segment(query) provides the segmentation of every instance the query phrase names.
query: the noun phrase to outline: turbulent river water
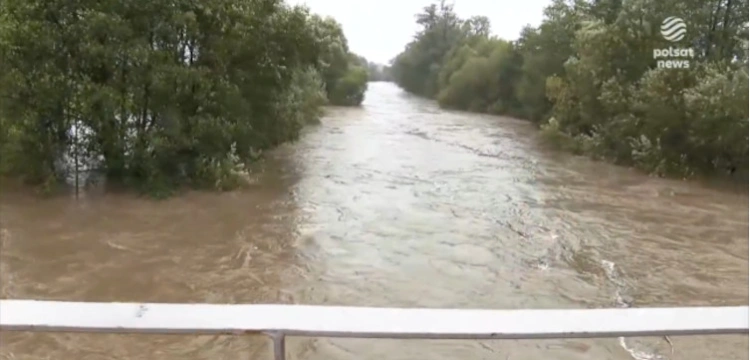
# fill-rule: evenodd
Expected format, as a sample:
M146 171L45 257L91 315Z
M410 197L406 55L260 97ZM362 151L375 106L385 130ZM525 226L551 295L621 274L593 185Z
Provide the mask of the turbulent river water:
M22 191L4 191L1 207L0 289L2 297L89 301L246 303L285 303L404 307L486 308L490 309L729 305L748 304L748 193L710 188L698 183L650 178L638 172L543 149L531 125L519 120L440 110L433 102L414 97L387 83L372 83L362 108L330 108L321 125L308 128L302 138L269 154L248 189L226 193L193 192L158 202L120 193L88 191L78 198L63 196L44 200ZM636 360L661 359L747 359L747 336L701 336L670 338L520 341L445 341L289 338L289 359L483 359L514 360L527 359ZM1 359L272 359L269 342L262 336L178 336L2 333L0 355Z

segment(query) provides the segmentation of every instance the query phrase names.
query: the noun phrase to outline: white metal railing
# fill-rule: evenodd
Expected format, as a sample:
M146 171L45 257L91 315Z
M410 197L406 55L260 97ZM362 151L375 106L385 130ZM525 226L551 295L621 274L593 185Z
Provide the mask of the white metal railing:
M308 336L364 338L450 339L528 339L616 337L721 334L748 334L749 311L747 306L719 307L535 310L476 310L381 308L294 305L250 305L68 302L27 300L0 300L0 330L15 331L194 334L267 334L273 338L275 359L283 360L285 356L285 336Z

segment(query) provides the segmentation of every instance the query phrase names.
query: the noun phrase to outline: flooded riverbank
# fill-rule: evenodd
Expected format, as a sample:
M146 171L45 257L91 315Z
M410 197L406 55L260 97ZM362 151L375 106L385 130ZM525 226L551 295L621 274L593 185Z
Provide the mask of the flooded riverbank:
M530 124L516 120L440 110L433 102L407 95L390 83L373 83L362 108L332 108L320 126L310 127L299 142L281 147L265 160L254 184L247 189L226 194L195 192L158 202L123 194L90 193L77 200L64 196L43 200L25 193L4 193L1 206L2 240L0 277L2 297L91 301L332 304L338 305L475 308L568 308L644 306L746 305L748 296L748 194L706 188L698 183L650 178L638 172L542 149ZM697 359L747 359L747 336L673 338L674 351L664 339L545 341L414 341L338 339L290 339L289 359ZM244 337L52 334L3 334L0 355L10 359L242 359L271 359L266 338Z

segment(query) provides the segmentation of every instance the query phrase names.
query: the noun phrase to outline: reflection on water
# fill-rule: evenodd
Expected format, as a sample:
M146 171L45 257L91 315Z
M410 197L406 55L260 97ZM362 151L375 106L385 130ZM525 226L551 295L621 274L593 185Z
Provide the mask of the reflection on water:
M78 200L65 197L41 200L21 191L4 191L2 206L1 292L3 297L97 301L248 303L292 303L376 306L482 308L570 308L640 306L742 305L748 299L748 194L713 190L694 183L650 178L634 171L540 149L530 124L516 120L440 110L432 102L409 96L390 84L372 83L363 109L331 109L321 125L309 128L299 142L279 148L260 166L256 184L247 190L221 194L196 192L157 203L123 194L91 194ZM290 359L697 359L747 359L747 336L673 338L670 343L661 338L548 341L422 341L292 338L289 345ZM13 359L270 359L267 340L249 337L52 334L3 334L0 355Z

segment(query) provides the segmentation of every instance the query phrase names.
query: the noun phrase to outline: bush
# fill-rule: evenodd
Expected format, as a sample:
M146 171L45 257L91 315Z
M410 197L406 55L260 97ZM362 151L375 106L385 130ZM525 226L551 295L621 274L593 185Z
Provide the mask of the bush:
M337 80L332 91L329 95L329 100L331 104L345 106L355 106L359 105L363 102L365 93L367 89L368 72L365 68L357 66L352 66L343 77Z

